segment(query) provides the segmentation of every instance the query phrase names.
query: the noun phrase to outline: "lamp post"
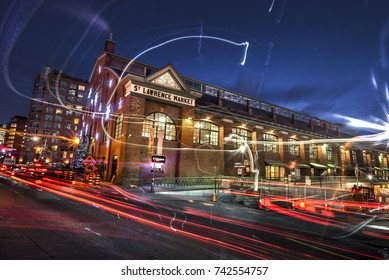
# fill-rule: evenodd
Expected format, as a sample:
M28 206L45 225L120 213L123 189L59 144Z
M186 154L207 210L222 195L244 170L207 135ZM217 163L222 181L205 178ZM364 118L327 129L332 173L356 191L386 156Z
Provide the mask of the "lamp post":
M73 140L73 162L72 166L73 164L73 168L74 170L76 166L77 155L76 157L77 148L80 143L80 139L77 135Z

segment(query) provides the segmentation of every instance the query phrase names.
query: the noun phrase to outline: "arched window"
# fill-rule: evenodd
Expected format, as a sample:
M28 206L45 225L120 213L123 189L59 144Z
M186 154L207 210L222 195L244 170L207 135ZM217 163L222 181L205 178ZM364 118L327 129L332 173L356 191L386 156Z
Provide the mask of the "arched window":
M237 147L241 145L242 145L242 143L241 139L244 141L249 142L252 140L252 132L244 128L237 127L233 127L235 128L232 128L232 133L237 135L241 137L242 138L240 139L234 139L235 143L236 148Z
M247 141L251 141L252 139L252 132L244 128L236 127L234 128L232 128L232 133L237 135L241 137L242 137L243 140Z
M219 145L219 126L216 125L212 123L204 121L195 121L194 124L194 134L193 141L194 143L203 144L207 144L217 146Z
M279 149L278 137L272 134L265 133L263 136L265 142L264 145L264 152L274 153L278 153Z
M292 138L289 138L288 141L289 154L295 156L300 156L300 145L298 141Z
M143 123L143 125L142 136L146 137L150 137L150 132L151 128L153 128L154 138L158 138L158 131L162 130L163 131L164 139L167 140L176 140L176 128L171 118L165 114L156 112L158 113L153 113L147 116Z

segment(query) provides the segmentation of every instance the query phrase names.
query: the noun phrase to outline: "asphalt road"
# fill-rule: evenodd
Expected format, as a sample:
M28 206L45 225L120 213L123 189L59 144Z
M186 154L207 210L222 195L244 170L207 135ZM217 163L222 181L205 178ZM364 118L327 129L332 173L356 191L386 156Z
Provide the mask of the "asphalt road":
M175 236L164 231L142 225L92 206L88 205L55 195L11 181L1 179L0 188L0 259L7 260L17 259L22 260L36 259L40 260L53 259L90 259L94 260L105 259L218 259L243 257L209 245L205 246L201 243L179 236Z
M89 259L93 260L106 259L155 259L160 260L181 259L288 259L388 259L387 241L373 236L367 236L355 228L366 220L363 216L351 217L345 216L319 224L266 210L255 209L220 201L213 203L207 200L145 193L138 190L124 190L129 196L123 196L116 192L112 197L99 190L90 192L65 185L57 189L57 193L13 181L7 178L0 178L0 259L7 260L36 259L40 260L51 259ZM63 197L59 191L64 191L73 197Z

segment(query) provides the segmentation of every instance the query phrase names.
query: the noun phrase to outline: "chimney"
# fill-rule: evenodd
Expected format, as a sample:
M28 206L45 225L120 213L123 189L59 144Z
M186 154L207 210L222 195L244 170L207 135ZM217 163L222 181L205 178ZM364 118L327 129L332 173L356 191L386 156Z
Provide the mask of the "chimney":
M115 42L112 41L112 35L114 34L110 33L108 38L106 42L105 41L105 46L104 51L110 53L114 53L115 49Z

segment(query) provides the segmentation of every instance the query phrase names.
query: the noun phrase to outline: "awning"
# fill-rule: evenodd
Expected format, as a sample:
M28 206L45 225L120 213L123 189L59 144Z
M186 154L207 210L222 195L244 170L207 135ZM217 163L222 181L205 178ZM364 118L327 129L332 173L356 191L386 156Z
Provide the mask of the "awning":
M306 164L296 163L296 168L310 168L310 166Z
M323 169L327 169L327 166L321 165L323 164L314 163L310 163L310 166L311 164L314 168Z
M287 164L285 163L273 160L265 160L265 164L273 166L278 166L287 167Z
M341 166L334 164L327 164L327 166L328 168L341 169Z

